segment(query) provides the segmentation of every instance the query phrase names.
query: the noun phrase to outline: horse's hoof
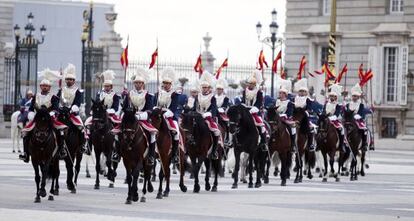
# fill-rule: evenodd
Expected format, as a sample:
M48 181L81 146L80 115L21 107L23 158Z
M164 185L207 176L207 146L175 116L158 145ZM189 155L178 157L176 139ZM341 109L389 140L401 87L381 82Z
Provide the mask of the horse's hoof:
M173 174L177 174L177 171L175 170L173 170Z
M323 178L322 181L323 182L327 182L327 178Z
M163 199L163 196L161 192L158 192L156 198L157 199Z
M71 191L70 189L70 193L75 194L76 194L76 189L74 187Z
M42 189L39 191L39 194L42 198L46 196L47 195L46 190Z
M109 188L114 188L114 184L112 183L110 183L108 187Z
M244 178L240 180L242 183L247 183L248 181Z
M365 176L365 172L361 171L361 175L360 173L361 176Z
M144 179L143 178L139 178L139 183L143 183L144 181Z
M169 192L165 191L164 190L163 197L168 197L169 196Z
M205 184L205 189L206 191L210 191L211 187L212 186L208 183Z
M197 183L197 185L194 185L193 193L199 193L200 189L200 187Z
M253 188L253 183L249 183L248 186L248 188Z
M49 195L48 200L50 201L54 201L54 197L51 195Z
M358 179L358 177L356 175L354 179L356 182Z
M302 176L300 179L299 177L299 182L302 183L302 179L303 181Z
M281 182L281 186L286 186L286 180L282 180Z
M13 150L12 153L15 153L17 151Z
M353 176L351 176L350 179L350 181L354 181L355 180Z
M94 189L99 190L97 189L101 189L100 188L99 184L95 184L94 187Z
M314 175L308 174L307 178L310 179L314 178L313 177L313 176Z
M217 192L217 186L214 185L211 190L211 192Z
M318 166L315 170L316 173L320 173L320 168Z
M133 203L134 202L137 202L139 198L138 194L134 194L132 198Z
M36 196L34 202L35 203L40 203L41 202L41 198L38 196Z
M320 172L319 177L320 178L324 177L323 176Z
M146 201L146 197L142 196L144 197L141 197L140 202L145 203Z
M345 172L345 176L349 176L351 174L348 172L349 171Z
M338 182L340 182L340 178L338 177L336 177L335 181Z
M147 189L149 193L151 193L155 190L154 189L151 183L148 183Z
M126 200L125 204L132 204L132 202L129 196Z
M368 169L369 169L369 164L365 164L365 168ZM19 152L20 152L20 151L19 150Z
M299 179L297 177L294 181L294 183L299 183Z
M267 184L269 183L269 178L267 177L266 176L263 180L264 183Z
M182 192L187 192L187 187L184 185L180 185L180 188Z
M86 178L91 178L91 176L88 172L86 175Z
M255 184L255 188L259 188L263 185L259 182L256 182Z
M237 189L238 188L238 184L237 183L233 183L231 188L233 189Z

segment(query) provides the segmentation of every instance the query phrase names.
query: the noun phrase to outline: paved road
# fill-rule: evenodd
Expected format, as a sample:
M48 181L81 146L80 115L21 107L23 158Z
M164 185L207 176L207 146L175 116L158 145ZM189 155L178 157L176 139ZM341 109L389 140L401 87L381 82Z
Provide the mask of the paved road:
M11 142L7 140L0 140L0 220L32 220L36 219L47 220L101 220L245 220L377 220L414 220L414 142L389 140L377 141L377 151L369 153L368 162L370 166L365 177L359 177L358 181L352 182L344 176L338 184L331 179L326 183L322 183L320 177L305 181L300 184L293 184L292 180L288 181L288 186L284 187L279 186L280 178L272 177L269 184L259 189L248 189L246 185L240 184L238 189L233 191L230 187L232 182L228 175L219 181L219 192L215 193L203 191L197 195L192 193L192 180L186 179L186 183L189 188L189 192L181 193L178 188L178 176L174 175L170 197L160 200L155 199L155 193L147 194L147 203L135 203L131 205L124 205L127 191L126 185L122 184L121 180L117 180L114 189L106 188L108 181L101 179L102 190L93 190L94 179L86 178L83 164L79 182L77 194L70 194L64 187L65 169L62 165L61 195L56 197L54 203L44 200L39 204L33 204L35 188L33 170L30 164L25 164L17 159L17 153L11 153ZM124 172L121 165L119 172L119 178L124 177Z

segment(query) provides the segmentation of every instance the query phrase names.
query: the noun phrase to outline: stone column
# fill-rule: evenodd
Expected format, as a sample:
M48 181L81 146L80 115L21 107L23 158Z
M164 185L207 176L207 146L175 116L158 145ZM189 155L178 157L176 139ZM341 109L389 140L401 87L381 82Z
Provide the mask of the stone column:
M213 55L209 50L210 42L212 39L212 37L208 35L210 34L208 33L207 32L205 37L203 37L205 49L202 54L202 65L204 70L208 71L213 74L214 74L214 63L215 59Z
M124 82L124 71L120 62L120 57L122 53L123 49L121 43L122 39L119 34L115 32L114 27L115 22L117 17L117 13L113 12L113 7L110 12L105 13L105 17L107 22L110 27L109 31L105 33L99 38L101 45L103 48L104 55L103 60L103 70L111 69L111 70L115 71L116 75L116 79L114 81L114 89L117 93L123 88Z

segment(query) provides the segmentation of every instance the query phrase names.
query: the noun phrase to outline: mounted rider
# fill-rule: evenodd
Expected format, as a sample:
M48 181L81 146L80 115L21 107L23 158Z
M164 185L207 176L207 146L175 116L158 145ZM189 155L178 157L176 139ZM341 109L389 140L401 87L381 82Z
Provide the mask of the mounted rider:
M267 132L262 117L259 112L263 108L264 100L263 93L259 87L263 81L261 72L255 70L247 80L247 87L243 90L242 94L241 103L245 105L250 109L249 111L253 118L255 124L258 130L260 137L260 141L259 145L262 150L267 150L267 144L266 140Z
M358 83L351 89L351 93L352 97L350 102L346 104L345 110L354 112L354 118L358 127L360 133L362 137L362 145L361 149L367 151L368 144L367 139L368 133L368 129L365 122L365 114L366 116L364 104L362 104L361 97L363 92L362 89Z
M35 126L34 118L36 114L36 110L46 106L51 116L53 128L55 129L55 133L57 137L58 151L60 158L66 157L67 153L63 147L64 143L64 130L68 127L56 119L55 113L58 109L59 102L59 98L51 93L50 90L53 82L61 78L59 72L50 70L51 69L46 69L39 73L43 79L40 83L40 90L33 99L31 99L30 105L28 109L28 116L29 122L22 131L23 138L24 150L23 154L18 157L25 162L29 162L29 155L27 143L31 133Z
M185 106L190 109L193 109L195 105L195 102L197 98L200 91L200 89L198 83L198 82L194 81L196 82L191 83L189 88L190 94L190 95L187 100L187 102Z
M229 132L229 119L226 113L226 112L229 107L231 103L229 98L226 94L226 90L228 87L228 82L224 79L222 78L217 80L215 97L217 105L218 111L218 117L223 123L222 127L224 127L227 132L225 137L225 141L227 145L230 145L231 141L230 137L231 135Z
M24 125L27 123L28 117L29 108L32 102L33 96L33 91L29 90L27 90L25 97L21 99L19 103L20 107L20 114L18 117L17 121L23 125Z
M218 112L215 95L214 96L213 89L215 84L215 80L214 76L207 71L204 71L199 80L199 83L201 91L198 95L195 102L194 110L201 114L209 129L210 130L213 141L212 149L208 153L210 159L218 159L218 155L217 148L219 140L220 140L221 132L215 120L217 116Z
M172 163L178 163L178 148L180 140L180 133L178 123L179 111L178 113L179 98L179 94L176 93L173 88L173 84L175 80L175 70L170 67L166 67L161 73L162 86L159 90L155 95L155 102L156 107L161 108L166 112L163 115L169 129L171 133L173 138L172 145Z
M297 150L296 145L296 132L295 123L292 119L293 112L294 108L294 103L290 101L288 97L291 92L292 86L292 82L289 80L287 80L280 78L279 81L280 82L279 97L276 102L277 111L279 114L281 119L287 126L290 135L291 141L292 147L291 145L292 151L296 151Z
M336 128L339 139L339 148L344 152L345 152L344 141L344 128L339 118L342 114L342 107L343 106L338 103L338 98L341 94L342 90L342 86L338 84L333 84L329 87L328 100L324 107L324 111L328 117L332 125Z

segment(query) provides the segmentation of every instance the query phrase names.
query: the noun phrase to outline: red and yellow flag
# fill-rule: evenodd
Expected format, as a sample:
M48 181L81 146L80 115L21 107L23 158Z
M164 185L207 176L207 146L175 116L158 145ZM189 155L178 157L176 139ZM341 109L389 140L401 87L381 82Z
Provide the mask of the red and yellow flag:
M128 66L128 43L126 47L123 51L121 55L120 61L123 68L126 69Z
M342 78L348 71L347 64L345 64L337 78L336 77L335 83L340 83L340 82Z
M226 58L222 64L218 69L215 76L216 78L217 79L218 79L220 75L223 68L228 67L228 58Z
M306 58L307 57L303 56L300 63L299 69L297 74L297 78L298 80L302 79L302 75L304 71L307 61L306 62Z
M263 70L264 66L265 64L267 68L268 66L268 65L265 59L265 57L263 51L264 50L261 50L259 55L258 62L259 67L256 68L259 70Z
M202 64L202 60L201 53L197 59L196 63L194 67L195 72L197 72L201 75L203 71Z
M156 48L156 49L152 55L151 58L151 62L149 68L149 69L153 68L156 62L156 61L158 54L158 48Z
M272 66L272 71L273 73L277 73L277 71L278 61L282 59L282 50L280 50L275 59Z

